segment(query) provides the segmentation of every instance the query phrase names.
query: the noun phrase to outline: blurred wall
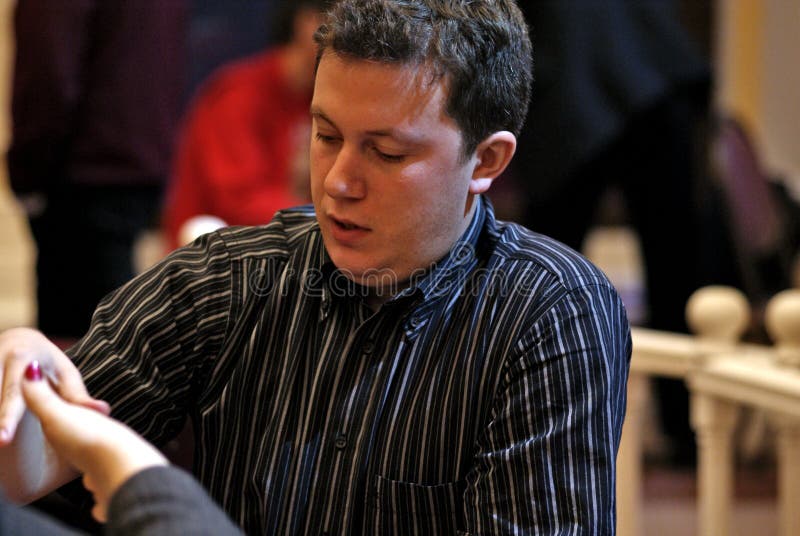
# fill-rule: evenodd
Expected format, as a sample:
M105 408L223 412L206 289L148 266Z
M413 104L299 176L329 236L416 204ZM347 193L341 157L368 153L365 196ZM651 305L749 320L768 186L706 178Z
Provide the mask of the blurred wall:
M15 0L0 0L0 330L10 327L33 324L35 317L33 264L35 259L35 250L26 221L9 190L5 160L5 155L9 140L10 126L9 110L10 104L11 63L13 52L12 16Z
M800 3L796 0L717 0L716 13L716 32L717 105L720 109L732 111L744 121L754 136L769 172L785 176L800 201Z
M765 156L770 167L790 174L796 192L800 197L800 3L796 0L767 0L766 4L764 41L765 46L762 52L764 75L761 97L763 141Z
M5 153L9 139L9 119L8 114L10 102L10 75L13 40L11 21L11 17L14 5L14 0L0 0L0 150L0 158L4 164L0 168L0 174L3 178L2 188L6 187Z

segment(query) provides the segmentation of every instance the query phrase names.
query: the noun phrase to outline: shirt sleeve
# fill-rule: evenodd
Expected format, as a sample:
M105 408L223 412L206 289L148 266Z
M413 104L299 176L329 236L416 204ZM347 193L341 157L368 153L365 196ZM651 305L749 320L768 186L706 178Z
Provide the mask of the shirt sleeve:
M627 379L631 348L629 329L624 309L615 291L608 284L589 284L569 291L538 319L517 343L496 393L491 420L480 436L473 467L468 474L464 503L466 532L472 534L613 534L615 529L615 463L625 411Z
M117 491L111 499L109 506L106 533L123 535L182 534L218 536L243 534L214 502L192 477L180 470L172 467L153 467L142 471L127 480Z
M214 363L225 334L232 301L232 262L223 241L215 232L173 253L156 266L104 298L96 309L88 334L68 351L83 377L88 391L95 397L105 400L111 405L113 417L126 423L152 443L162 445L177 433L184 422L190 405L203 390L203 383Z

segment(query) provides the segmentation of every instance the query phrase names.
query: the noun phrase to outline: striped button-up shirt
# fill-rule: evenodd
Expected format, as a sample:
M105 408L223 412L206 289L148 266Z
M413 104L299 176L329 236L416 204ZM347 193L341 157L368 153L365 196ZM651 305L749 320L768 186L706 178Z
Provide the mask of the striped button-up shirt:
M364 289L342 276L330 262L311 207L280 212L268 226L224 229L199 239L103 300L97 309L89 334L70 351L93 395L111 402L113 413L157 445L171 439L189 416L195 428L195 474L211 495L246 532L254 534L456 534L612 534L615 524L615 460L624 416L630 340L625 311L613 287L599 270L569 248L514 224L496 221L489 203L482 200L466 234L446 257L420 274L375 312L366 305Z

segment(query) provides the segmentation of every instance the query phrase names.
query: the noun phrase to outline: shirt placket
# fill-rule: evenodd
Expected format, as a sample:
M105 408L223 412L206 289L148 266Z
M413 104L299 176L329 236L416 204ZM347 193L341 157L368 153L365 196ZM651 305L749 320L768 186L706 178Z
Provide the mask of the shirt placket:
M321 468L322 474L326 473L331 477L327 483L325 515L320 519L320 532L329 534L345 532L352 521L351 516L354 507L359 500L359 491L364 489L359 480L359 466L365 462L375 413L375 402L383 388L380 384L386 381L384 368L386 364L381 361L379 348L380 340L390 337L390 333L380 334L380 327L387 322L381 320L381 313L373 315L359 303L351 303L344 313L352 315L354 326L349 345L342 349L345 362L342 378L330 399L333 405L332 422L328 423L328 432L325 441L323 463L328 460L329 468ZM333 355L328 359L337 359Z

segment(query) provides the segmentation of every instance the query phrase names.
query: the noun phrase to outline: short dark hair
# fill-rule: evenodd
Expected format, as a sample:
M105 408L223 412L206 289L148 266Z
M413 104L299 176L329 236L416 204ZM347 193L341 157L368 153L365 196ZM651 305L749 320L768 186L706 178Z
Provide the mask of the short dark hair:
M524 122L530 97L532 73L532 48L525 19L513 0L340 0L331 7L314 38L319 48L318 61L326 51L353 58L392 63L431 65L434 76L444 78L449 90L446 113L455 120L462 132L464 154L469 156L484 138L493 132L506 129L518 136Z

